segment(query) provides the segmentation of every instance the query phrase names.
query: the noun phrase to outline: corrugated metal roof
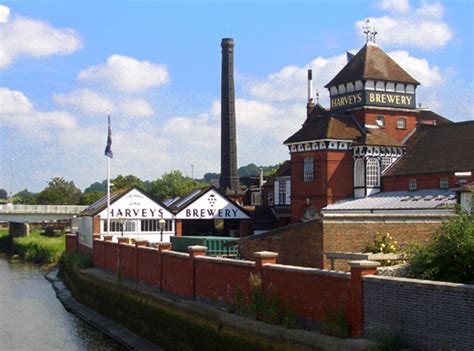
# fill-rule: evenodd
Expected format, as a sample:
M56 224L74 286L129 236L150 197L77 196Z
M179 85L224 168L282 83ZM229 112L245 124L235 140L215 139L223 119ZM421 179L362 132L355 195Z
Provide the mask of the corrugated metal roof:
M323 210L324 212L337 211L366 210L409 210L432 209L440 209L454 206L456 202L455 192L451 190L429 189L430 190L408 191L383 192L364 198L353 199L355 198L343 200L327 206Z

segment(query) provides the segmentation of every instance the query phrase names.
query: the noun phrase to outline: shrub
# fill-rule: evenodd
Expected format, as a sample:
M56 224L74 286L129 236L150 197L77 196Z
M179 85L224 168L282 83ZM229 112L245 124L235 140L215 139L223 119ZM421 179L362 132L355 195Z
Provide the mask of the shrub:
M395 253L398 248L398 242L394 240L394 239L388 232L382 236L377 232L372 242L369 242L364 252L381 253Z
M410 277L422 279L437 280L469 284L474 284L474 222L472 217L462 213L461 215L444 223L435 233L433 241L429 244L425 246L415 246L411 248L411 266L408 273Z
M328 312L325 317L321 324L321 331L326 334L338 337L345 338L349 337L350 333L350 328L343 308L338 309L340 310Z

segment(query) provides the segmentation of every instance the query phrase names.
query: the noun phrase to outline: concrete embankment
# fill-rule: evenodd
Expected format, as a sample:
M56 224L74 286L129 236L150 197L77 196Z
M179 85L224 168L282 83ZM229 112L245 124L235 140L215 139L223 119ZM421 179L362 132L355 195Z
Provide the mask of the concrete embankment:
M126 327L140 336L168 350L300 350L369 350L374 344L366 340L342 339L303 330L292 330L277 326L267 324L233 314L200 302L186 300L164 295L156 289L126 281L118 282L117 275L94 268L84 269L65 269L63 276L73 296L82 304ZM115 334L122 335L123 330L119 330Z

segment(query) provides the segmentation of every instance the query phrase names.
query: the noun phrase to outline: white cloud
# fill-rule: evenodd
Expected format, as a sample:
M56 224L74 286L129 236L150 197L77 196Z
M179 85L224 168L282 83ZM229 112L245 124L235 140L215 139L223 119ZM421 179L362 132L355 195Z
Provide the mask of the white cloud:
M371 22L375 26L378 33L377 42L383 45L392 45L400 47L413 47L425 49L431 49L445 46L453 37L453 32L449 25L442 20L444 9L440 2L422 2L421 6L415 9L410 8L408 1L384 0L377 4L378 7L391 12L391 16L373 17L370 18ZM361 39L364 35L361 29L365 24L365 19L356 22L355 27Z
M64 55L71 54L83 46L80 38L76 31L72 29L56 28L45 22L20 16L16 16L12 19L9 18L9 7L3 6L0 10L0 36L2 40L0 47L0 68L4 68L10 65L16 57L22 56L45 57L55 55Z
M33 106L26 96L22 92L8 89L9 88L0 88L0 126L7 127L18 130L29 135L35 136L39 138L45 138L49 136L51 131L56 131L57 129L64 130L72 128L76 125L74 117L70 113L62 111L52 111L44 112L35 110Z
M10 8L4 5L0 5L0 23L4 23L8 22L8 21L10 14Z
M129 93L140 92L159 86L166 84L169 80L169 74L166 66L161 64L154 64L147 61L139 61L134 58L120 55L113 55L108 58L106 63L88 68L78 73L78 79L86 82L99 83L116 90Z
M409 1L407 0L383 0L376 4L378 8L392 12L400 13L404 13L408 12L410 7L409 5Z
M148 117L153 115L154 111L151 105L144 99L115 96L110 98L106 97L88 89L80 89L67 94L54 94L53 98L56 103L62 106L71 107L75 109L76 111L89 116L104 116L108 113L121 116L130 117Z
M416 79L425 87L429 87L436 86L442 83L444 79L440 70L437 66L431 66L426 59L422 59L416 58L412 56L406 51L401 50L388 53L396 62Z

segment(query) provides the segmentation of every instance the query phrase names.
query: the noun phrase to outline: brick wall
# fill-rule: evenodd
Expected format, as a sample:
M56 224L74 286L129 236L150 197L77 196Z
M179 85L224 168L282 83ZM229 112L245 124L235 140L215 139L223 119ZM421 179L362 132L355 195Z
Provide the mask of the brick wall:
M323 262L322 252L323 250L323 244L322 225L320 221L313 221L305 223L300 223L277 229L273 231L255 236L251 236L240 240L238 246L240 255L246 259L253 259L253 253L260 251L270 251L279 253L277 262L285 264L309 267L317 267L322 268Z
M388 232L400 246L405 246L411 243L425 243L432 239L433 234L441 224L441 220L424 221L420 220L416 221L412 220L370 220L370 218L359 218L361 219L347 222L343 221L323 221L323 232L324 252L363 252L369 242L372 241L377 232L382 235ZM338 270L347 270L347 263L343 260L337 260L335 268ZM331 263L325 258L324 267L329 268Z
M375 338L379 335L397 335L405 345L421 350L474 350L474 285L467 285L407 279L370 276L363 279L364 328L364 337Z
M460 178L468 182L474 181L474 174L469 177L457 178L453 172L443 172L439 173L423 174L396 176L386 176L382 177L382 181L383 191L405 191L409 190L409 183L410 179L417 179L417 190L428 189L440 189L440 179L443 178L448 179L448 188L455 188L459 186L458 182ZM474 172L474 170L470 171Z
M66 237L66 252L69 254L77 250L78 248L78 244L77 235L67 234Z
M167 251L162 253L162 264L163 268L162 273L162 289L173 294L189 298L193 297L193 274L189 254L171 251Z
M161 287L161 255L158 250L152 248L144 247L138 247L138 282L156 286Z

